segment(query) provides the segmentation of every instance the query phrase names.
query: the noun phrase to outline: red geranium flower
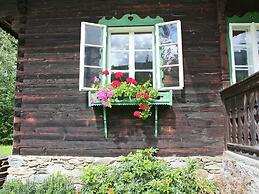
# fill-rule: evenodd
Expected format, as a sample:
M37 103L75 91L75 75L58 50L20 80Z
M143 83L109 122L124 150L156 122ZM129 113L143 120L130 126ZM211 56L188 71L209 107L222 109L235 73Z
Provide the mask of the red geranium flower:
M117 87L121 85L121 82L117 80L114 80L112 83L113 88L114 87Z
M149 95L145 93L144 92L143 97L147 99L148 97L149 99Z
M115 78L118 79L124 76L122 72L118 72L114 74Z
M102 72L102 75L109 75L109 71L107 70L106 70Z
M141 118L141 112L140 111L136 111L133 113L134 117Z
M136 80L130 77L126 79L127 84L128 83L131 83L135 85L139 84L138 83Z
M140 94L139 92L137 95L136 93L136 98L141 98L142 96L141 92Z
M149 109L149 106L148 105L140 104L139 108L142 110Z

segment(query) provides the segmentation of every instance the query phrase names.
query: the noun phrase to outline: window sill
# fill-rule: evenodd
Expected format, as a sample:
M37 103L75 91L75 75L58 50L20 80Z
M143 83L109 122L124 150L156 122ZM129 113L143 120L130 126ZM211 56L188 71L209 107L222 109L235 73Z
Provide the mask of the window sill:
M173 102L172 97L172 90L168 91L159 91L158 98L151 104L156 105L167 105L172 106ZM89 91L88 94L88 105L89 107L98 106L103 106L99 100L97 99L96 92L94 91ZM113 105L111 106L116 105L126 106L131 105L137 105L136 101L133 99L125 99L123 100L118 100L111 104ZM95 99L96 101L97 102L92 103L90 99Z

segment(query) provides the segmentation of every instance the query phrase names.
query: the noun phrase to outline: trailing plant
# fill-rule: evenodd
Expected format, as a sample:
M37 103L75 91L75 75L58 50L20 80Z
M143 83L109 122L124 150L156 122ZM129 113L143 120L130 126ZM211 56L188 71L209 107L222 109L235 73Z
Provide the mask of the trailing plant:
M122 99L136 102L139 106L139 110L137 110L132 114L138 118L145 119L151 116L151 108L153 103L158 95L158 91L152 87L152 84L148 81L142 84L140 84L134 79L130 77L126 78L123 82L124 74L120 72L114 74L115 80L110 83L106 84L101 84L100 78L96 77L94 79L94 83L93 87L97 90L96 93L98 99L104 107L109 107L111 108L113 103L117 101ZM109 75L109 71L104 71L102 74L105 76ZM97 100L93 98L89 100L93 103Z
M194 193L212 194L216 192L216 189L213 182L197 176L197 170L202 167L195 161L189 161L187 167L180 167L172 170L165 161L160 160L156 157L157 149L146 149L144 150L140 150L135 153L131 153L127 156L122 158L121 162L117 165L113 166L97 165L88 165L83 171L82 181L84 184L83 193L110 194L133 194L137 193L150 194L167 194L171 193L184 194L196 194Z

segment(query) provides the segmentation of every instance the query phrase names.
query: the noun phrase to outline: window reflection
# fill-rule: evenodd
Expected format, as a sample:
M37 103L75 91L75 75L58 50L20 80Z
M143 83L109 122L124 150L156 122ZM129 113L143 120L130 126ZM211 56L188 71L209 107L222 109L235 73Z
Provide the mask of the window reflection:
M177 43L177 24L167 24L169 25L165 25L159 26L159 33L160 43L163 44L173 43Z
M128 70L129 68L129 54L126 50L126 52L112 52L111 57L111 69L114 70Z
M150 33L136 33L134 37L135 38L134 42L135 40L135 49L152 49L152 34Z
M98 45L102 45L103 29L98 26L99 27L95 26L86 25L85 28L85 43L88 44Z
M129 35L127 34L112 34L111 37L111 46L112 50L128 50L129 48Z
M152 52L150 51L136 51L135 54L135 68L138 69L152 69Z
M162 66L167 65L172 65L177 64L179 63L178 56L178 46L176 45L170 45L166 46L161 46L160 49L160 53L162 61L161 60L162 64L161 64Z

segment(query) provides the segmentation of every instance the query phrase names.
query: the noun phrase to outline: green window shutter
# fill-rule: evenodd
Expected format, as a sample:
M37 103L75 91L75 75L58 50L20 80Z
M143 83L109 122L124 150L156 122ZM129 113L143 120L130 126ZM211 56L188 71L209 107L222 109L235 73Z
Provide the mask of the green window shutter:
M157 86L158 90L176 90L183 89L184 85L183 62L182 46L181 23L178 19L177 21L173 21L161 23L155 25L156 51L156 69L158 81Z
M80 65L79 86L79 90L82 91L86 91L93 90L92 85L94 81L94 77L101 77L101 72L105 69L106 55L106 43L107 29L106 25L96 24L86 22L82 22L81 25L81 29L80 52ZM105 80L101 81L105 82Z

